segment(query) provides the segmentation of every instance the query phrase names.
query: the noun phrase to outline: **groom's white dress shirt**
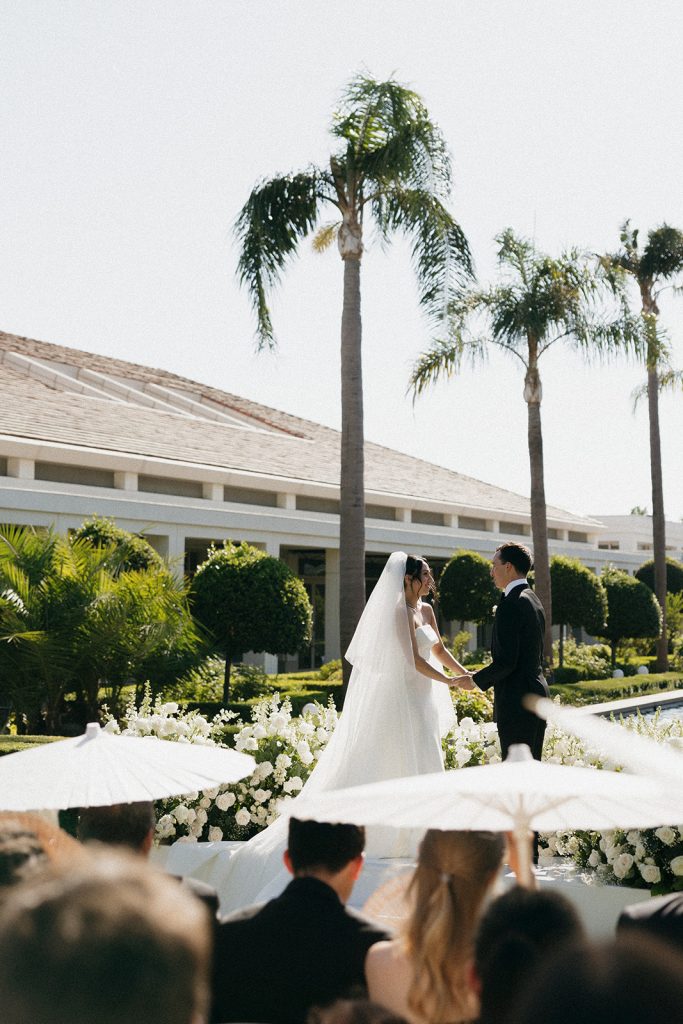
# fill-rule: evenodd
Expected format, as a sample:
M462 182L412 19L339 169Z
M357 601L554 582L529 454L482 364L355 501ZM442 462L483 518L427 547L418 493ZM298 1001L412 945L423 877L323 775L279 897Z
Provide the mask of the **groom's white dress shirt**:
M510 592L514 587L522 585L528 585L528 582L526 578L519 578L521 579L516 579L507 584L504 590L504 597L507 597Z

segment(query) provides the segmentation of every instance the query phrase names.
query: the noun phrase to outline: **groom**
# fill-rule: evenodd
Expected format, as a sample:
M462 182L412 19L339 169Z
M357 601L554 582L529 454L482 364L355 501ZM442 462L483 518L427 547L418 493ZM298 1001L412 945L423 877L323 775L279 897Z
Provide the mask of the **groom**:
M545 617L541 602L526 581L532 566L530 551L523 545L510 542L498 546L492 559L491 576L496 587L503 591L495 613L492 641L492 663L471 675L474 682L481 690L494 687L494 720L497 724L503 760L511 744L528 744L534 759L541 760L546 723L523 707L522 700L527 692L548 697L548 689L542 670Z

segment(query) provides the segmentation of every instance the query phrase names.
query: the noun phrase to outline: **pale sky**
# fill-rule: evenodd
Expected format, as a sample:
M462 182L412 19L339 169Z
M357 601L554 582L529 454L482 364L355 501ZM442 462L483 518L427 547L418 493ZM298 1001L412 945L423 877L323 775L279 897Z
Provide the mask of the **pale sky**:
M495 272L493 235L509 225L554 255L570 244L597 251L616 248L620 223L628 216L645 233L665 221L683 229L683 135L681 128L683 5L675 0L348 0L338 5L320 0L0 0L0 329L163 368L319 422L339 427L339 346L342 268L336 249L317 256L306 242L272 304L279 353L256 355L249 299L236 285L232 223L257 179L326 160L332 144L326 129L343 84L358 70L407 82L421 94L452 149L455 177L452 208L469 238L482 283ZM411 364L430 339L419 311L407 247L401 239L386 253L369 237L362 272L366 438L524 494L529 488L525 406L517 360L499 357L438 387L414 405L405 392ZM643 379L643 369L625 362L590 366L571 350L558 348L545 356L543 415L548 503L579 512L613 515L651 504L646 406L632 412L631 392ZM661 398L666 517L683 517L683 395ZM678 367L683 367L683 299L668 291L660 303Z

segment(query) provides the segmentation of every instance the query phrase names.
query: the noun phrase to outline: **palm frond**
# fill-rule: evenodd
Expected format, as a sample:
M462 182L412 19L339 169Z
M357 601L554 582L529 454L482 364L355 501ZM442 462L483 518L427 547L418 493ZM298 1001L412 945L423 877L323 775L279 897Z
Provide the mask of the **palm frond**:
M486 339L461 335L455 335L447 340L436 340L429 349L420 355L413 366L409 380L408 391L413 393L414 400L430 386L443 379L448 379L457 374L467 359L474 363L486 356Z
M668 280L683 272L683 231L666 224L648 231L648 241L644 248L640 262L640 270L642 275L653 280L658 279Z
M294 255L301 239L311 232L318 218L321 201L330 198L330 175L314 167L303 173L276 177L261 183L254 189L238 216L235 227L235 232L240 248L238 267L238 278L241 285L248 289L256 313L259 347L274 347L275 342L267 297L268 292L279 280L280 274L288 259Z
M450 305L474 274L472 258L467 240L460 226L438 197L428 191L395 187L384 190L372 203L373 211L381 236L386 239L395 231L402 231L412 239L412 259L418 283L420 304L434 323L441 323L447 318Z
M344 92L340 107L334 118L332 132L347 143L347 153L351 158L360 178L373 182L377 187L392 181L407 187L429 188L442 196L449 191L451 180L451 164L447 146L441 131L431 119L423 102L417 93L392 79L381 82L362 74L353 78Z
M327 223L321 226L315 234L312 243L312 247L315 252L320 253L326 251L329 247L333 245L337 238L341 221L336 221Z

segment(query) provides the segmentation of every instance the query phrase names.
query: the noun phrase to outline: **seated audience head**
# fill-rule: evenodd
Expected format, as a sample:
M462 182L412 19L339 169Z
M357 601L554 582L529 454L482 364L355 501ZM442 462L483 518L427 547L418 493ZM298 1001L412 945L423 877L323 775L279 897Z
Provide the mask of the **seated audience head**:
M683 954L683 892L680 891L663 896L649 899L626 907L620 916L617 925L617 934L635 936L645 934L674 945Z
M399 1016L377 1003L364 999L340 999L325 1007L314 1007L309 1013L306 1024L406 1024L405 1019Z
M404 939L414 965L413 980L407 1002L416 1016L428 1020L446 1020L455 1007L465 1016L471 1008L471 995L466 980L466 968L471 955L475 929L482 904L501 866L505 851L505 840L502 834L487 832L453 832L428 830L420 846L417 865L410 885L411 912L405 926Z
M72 868L54 869L15 887L0 911L0 1002L3 1024L75 1024L82 1021L96 1021L100 1024L129 1024L133 1021L156 1024L198 1024L206 1018L209 925L204 907L175 883L132 855L104 851L90 854L85 862Z
M79 811L78 836L82 842L95 841L107 844L124 846L146 856L149 852L153 843L156 820L154 806L151 801L136 802L84 808Z
M314 876L331 885L337 892L342 902L346 902L350 896L355 882L362 868L365 842L365 831L363 827L347 824L331 824L289 818L288 846L284 856L286 866L295 877Z
M480 1001L480 1024L500 1024L508 1019L517 998L549 950L564 943L579 941L583 936L583 928L578 915L572 904L560 894L549 891L533 891L517 887L505 893L492 902L483 915L476 935L474 966L472 973L472 985Z
M683 956L669 946L650 938L643 936L636 939L629 937L599 947L585 943L563 948L543 965L532 979L516 1008L514 1024L577 1024L581 1022L599 1022L603 1024L659 1024L663 1021L680 1020L683 1007Z
M35 813L15 812L0 812L0 886L5 890L44 864L76 861L84 857L83 850L75 840L55 824Z

